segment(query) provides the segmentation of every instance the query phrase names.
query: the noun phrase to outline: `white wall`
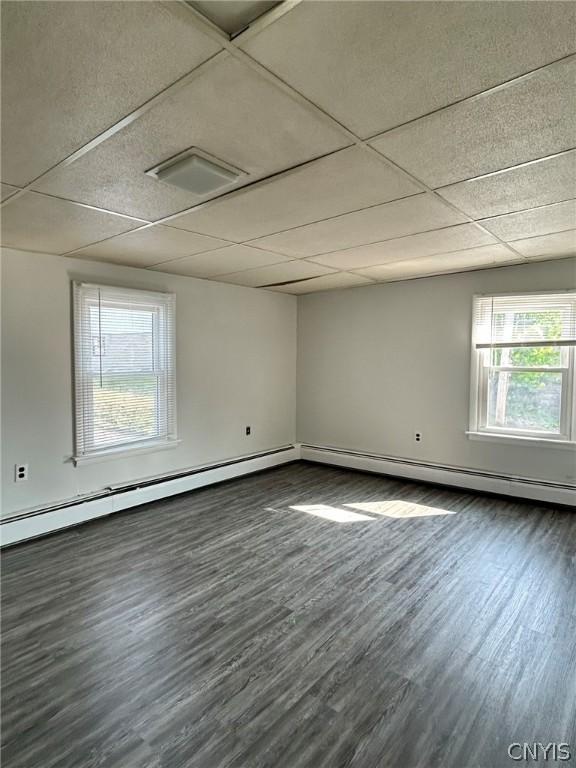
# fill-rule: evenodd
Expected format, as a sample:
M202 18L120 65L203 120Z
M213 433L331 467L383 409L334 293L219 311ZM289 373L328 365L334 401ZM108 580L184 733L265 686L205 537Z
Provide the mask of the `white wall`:
M5 514L87 493L115 484L270 449L296 441L296 298L264 291L110 265L5 249L2 253L2 487ZM298 441L561 482L576 481L574 453L564 450L474 442L467 439L471 303L474 292L564 289L576 285L576 260L563 260L316 294L300 298L298 318ZM70 280L83 279L175 292L177 296L178 425L181 442L175 449L75 466L70 461L73 447ZM13 469L16 462L30 463L30 480L19 484L13 482ZM421 445L412 440L416 428L424 433ZM246 424L252 425L252 437L243 435Z
M295 441L296 339L296 298L282 294L111 265L4 249L2 253L2 464L3 515L68 498L115 484L279 447ZM177 361L178 435L182 442L174 449L74 466L69 460L73 449L70 281L78 279L174 292L177 298ZM14 463L29 463L29 481L14 483ZM252 436L245 437L244 426L252 425Z
M299 299L297 437L302 442L560 482L576 481L576 457L571 450L470 441L466 436L469 410L471 310L474 293L563 289L576 287L576 260L568 259L408 281L303 296ZM415 443L412 435L417 429L423 433L423 443Z

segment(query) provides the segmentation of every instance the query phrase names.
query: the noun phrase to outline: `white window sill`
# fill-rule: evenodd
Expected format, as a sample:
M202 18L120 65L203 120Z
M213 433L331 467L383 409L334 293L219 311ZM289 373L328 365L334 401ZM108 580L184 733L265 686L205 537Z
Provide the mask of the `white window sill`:
M482 441L503 443L517 445L521 446L530 445L542 447L549 447L575 450L576 442L572 441L559 439L524 436L489 432L467 431L466 434L469 439Z
M130 447L121 447L104 450L80 456L73 456L72 461L76 467L79 464L100 462L142 454L156 452L177 447L182 441L178 439L172 439L167 441L151 442Z

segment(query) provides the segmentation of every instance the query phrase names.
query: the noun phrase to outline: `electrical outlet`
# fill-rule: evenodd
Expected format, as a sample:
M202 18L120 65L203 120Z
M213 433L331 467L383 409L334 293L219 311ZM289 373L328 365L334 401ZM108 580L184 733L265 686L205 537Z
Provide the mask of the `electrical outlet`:
M420 432L415 432L414 434L414 438L415 442L422 442L422 433Z
M20 482L24 481L28 479L28 464L15 464L15 482Z
M246 436L252 435L251 434L251 426L246 426L245 428L245 432Z

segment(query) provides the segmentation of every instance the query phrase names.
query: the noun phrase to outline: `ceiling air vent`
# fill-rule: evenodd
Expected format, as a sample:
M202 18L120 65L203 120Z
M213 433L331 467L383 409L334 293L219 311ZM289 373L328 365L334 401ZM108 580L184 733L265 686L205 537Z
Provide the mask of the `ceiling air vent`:
M180 188L198 196L203 196L233 185L245 174L241 171L195 148L192 148L146 171L146 174L160 181Z

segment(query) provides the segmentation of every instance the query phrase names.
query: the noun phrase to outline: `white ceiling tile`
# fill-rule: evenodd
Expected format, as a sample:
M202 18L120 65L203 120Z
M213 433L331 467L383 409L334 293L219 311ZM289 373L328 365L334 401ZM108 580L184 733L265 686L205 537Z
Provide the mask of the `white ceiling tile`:
M525 261L519 257L517 257L504 245L489 245L455 252L396 262L359 270L361 274L377 280L398 279L465 270L498 265L504 263L516 263Z
M257 268L289 261L288 257L241 245L233 245L205 253L199 254L157 265L153 268L158 271L203 278L212 277L233 272Z
M4 200L13 194L18 191L18 188L5 184L0 184L1 189L1 193L0 200Z
M220 56L198 77L101 145L67 167L59 169L38 185L38 189L119 212L155 220L198 204L205 198L160 182L145 174L146 170L193 146L245 172L238 183L244 184L342 147L348 143L339 132L311 109L297 102L262 76L232 58Z
M542 257L559 258L576 255L576 230L562 232L524 239L516 240L511 243L513 247L527 257Z
M574 51L575 3L497 2L436 3L426 2L303 2L244 44L244 50L362 137L370 136L529 71Z
M497 236L506 241L554 233L576 228L576 200L571 200L515 213L503 215L497 217L482 220L482 225Z
M121 235L105 241L91 245L73 254L75 258L84 258L121 264L131 266L147 267L184 256L219 248L226 243L223 241L185 231L162 226L156 226Z
M233 240L244 241L275 232L417 193L419 188L400 174L357 147L352 147L317 160L257 186L213 202L195 211L173 220L172 225Z
M9 202L2 210L2 245L14 248L49 253L61 254L87 244L139 227L141 223L127 218L97 211L62 200L33 193L27 193L13 202Z
M479 229L474 224L464 224L447 228L409 236L335 252L314 257L315 262L341 269L356 269L364 267L426 256L488 244L497 242L495 238Z
M479 219L527 209L534 207L567 200L576 197L576 151L570 151L557 156L448 186L439 190L439 194L475 219Z
M215 53L219 46L173 14L161 2L2 2L2 56L3 180L20 186L29 182Z
M306 280L302 282L274 288L273 290L280 292L298 295L312 293L320 291L346 288L372 284L372 280L361 275L344 272L337 272L332 274Z
M280 264L228 274L217 278L220 281L254 287L258 287L295 280L302 280L332 273L336 271L319 265L296 260Z
M438 187L570 149L576 145L576 113L574 95L576 80L576 61L566 60L509 85L447 108L385 134L370 143L379 151L432 187Z
M342 249L461 223L467 221L467 217L456 212L433 195L420 194L405 199L376 206L264 237L253 241L256 245L295 257L309 257L335 250Z

